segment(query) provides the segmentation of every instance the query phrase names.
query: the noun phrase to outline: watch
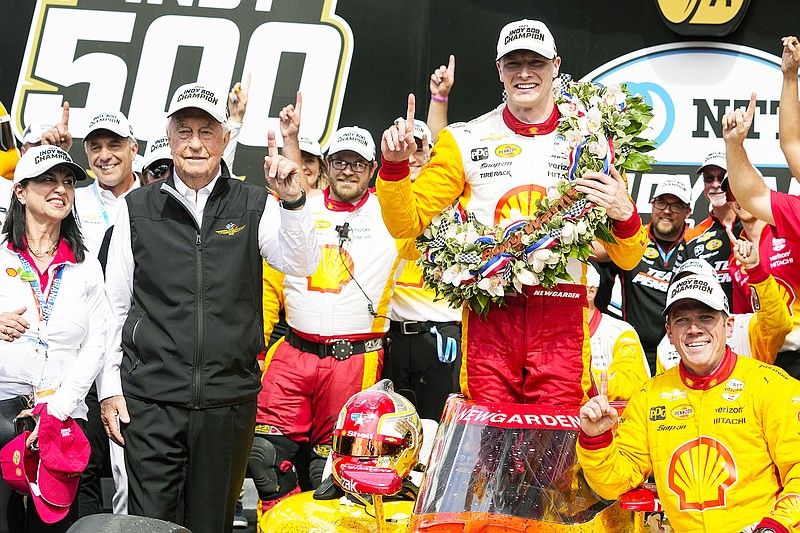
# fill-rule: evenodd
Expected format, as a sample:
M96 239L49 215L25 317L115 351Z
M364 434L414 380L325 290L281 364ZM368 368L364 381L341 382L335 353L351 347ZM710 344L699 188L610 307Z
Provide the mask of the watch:
M305 190L301 188L301 196L297 200L290 202L281 199L280 202L281 207L288 210L296 209L302 207L306 202L306 195Z

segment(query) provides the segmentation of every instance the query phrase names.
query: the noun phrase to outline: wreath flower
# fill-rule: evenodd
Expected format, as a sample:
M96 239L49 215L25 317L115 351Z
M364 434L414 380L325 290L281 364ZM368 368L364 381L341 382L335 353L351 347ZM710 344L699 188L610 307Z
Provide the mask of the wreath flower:
M567 271L568 259L589 260L593 240L598 237L608 242L615 242L605 210L586 201L584 195L575 191L573 181L588 171L608 172L612 162L620 172L648 172L655 160L648 152L655 148L655 142L641 136L652 117L652 109L640 95L631 95L624 84L604 86L590 82L566 82L556 88L555 100L560 116L557 132L564 136L570 150L568 175L548 190L545 197L536 201L536 210L529 218L513 212L506 223L492 227L484 225L457 203L435 216L416 243L421 253L418 263L423 271L426 285L456 308L464 305L481 314L486 314L492 304L502 306L506 295L523 292L525 286L541 285L548 290L561 281L573 282Z

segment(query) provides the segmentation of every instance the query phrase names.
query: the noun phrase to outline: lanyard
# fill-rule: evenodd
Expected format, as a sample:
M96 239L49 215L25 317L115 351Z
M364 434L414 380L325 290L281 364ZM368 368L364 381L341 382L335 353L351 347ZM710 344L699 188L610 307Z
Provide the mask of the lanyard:
M106 224L106 227L110 227L111 223L106 211L104 202L103 201L98 190L99 186L93 183L92 188L95 196L100 208L101 212Z
M46 301L37 277L34 273L30 264L25 258L20 255L19 258L23 268L27 274L31 277L30 286L34 295L40 322L48 323L56 299L60 288L64 265L59 265L57 268L48 292L48 296Z

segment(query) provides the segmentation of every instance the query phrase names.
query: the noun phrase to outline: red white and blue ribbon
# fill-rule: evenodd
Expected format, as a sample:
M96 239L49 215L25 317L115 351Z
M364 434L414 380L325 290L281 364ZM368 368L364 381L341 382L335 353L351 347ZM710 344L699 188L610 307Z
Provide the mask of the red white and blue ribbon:
M496 256L491 259L479 270L481 275L485 278L490 277L502 272L506 267L506 266L515 261L514 256L504 253Z

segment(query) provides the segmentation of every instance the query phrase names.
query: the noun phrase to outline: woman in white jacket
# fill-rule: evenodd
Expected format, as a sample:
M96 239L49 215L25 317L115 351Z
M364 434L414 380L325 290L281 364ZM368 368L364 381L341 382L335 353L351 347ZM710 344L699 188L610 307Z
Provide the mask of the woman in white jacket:
M86 419L84 397L102 366L105 340L106 309L101 268L96 258L87 256L73 207L76 181L85 179L86 175L67 153L55 146L42 146L28 149L16 167L8 216L3 226L0 244L0 399L0 447L15 437L14 417L30 417L30 410L35 404L46 403L48 413L62 420L67 418ZM74 502L69 514L56 524L45 524L38 519L33 505L28 505L27 523L10 523L10 517L17 517L21 499L0 479L0 532L65 531L77 516ZM32 448L37 445L38 415L31 423L33 431L25 444Z

